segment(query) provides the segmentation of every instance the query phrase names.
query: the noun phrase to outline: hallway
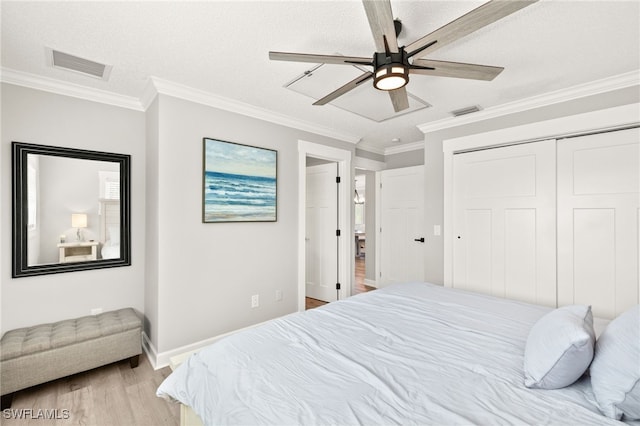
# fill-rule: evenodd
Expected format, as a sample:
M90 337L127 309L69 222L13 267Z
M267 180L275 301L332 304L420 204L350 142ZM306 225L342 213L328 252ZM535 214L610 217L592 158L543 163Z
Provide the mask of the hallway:
M365 257L355 257L355 284L352 293L354 295L365 292L370 291L376 288L369 286L365 284Z
M355 257L355 276L354 287L352 291L352 295L370 291L376 288L364 284L365 278L365 257ZM305 302L306 304L306 309L310 309L318 307L328 303L323 301L307 297Z

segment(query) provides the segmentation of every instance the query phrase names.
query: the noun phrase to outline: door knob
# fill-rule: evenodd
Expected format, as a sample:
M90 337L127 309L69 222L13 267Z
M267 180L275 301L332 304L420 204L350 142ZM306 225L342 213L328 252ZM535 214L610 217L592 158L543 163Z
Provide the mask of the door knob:
M425 241L424 237L419 238L415 239L414 240L414 241L424 243Z

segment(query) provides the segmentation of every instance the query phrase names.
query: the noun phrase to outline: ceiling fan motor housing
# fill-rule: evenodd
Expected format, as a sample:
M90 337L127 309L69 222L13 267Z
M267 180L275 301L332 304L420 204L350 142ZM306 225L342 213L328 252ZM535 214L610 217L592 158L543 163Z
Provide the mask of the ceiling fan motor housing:
M376 52L373 57L374 73L374 88L386 91L398 89L406 85L409 81L409 73L408 58L407 54L403 48L399 48L399 52Z

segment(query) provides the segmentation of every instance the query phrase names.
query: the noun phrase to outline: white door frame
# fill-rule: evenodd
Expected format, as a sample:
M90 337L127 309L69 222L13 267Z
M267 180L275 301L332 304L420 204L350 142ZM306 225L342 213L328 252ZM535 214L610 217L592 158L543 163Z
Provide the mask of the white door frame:
M299 140L298 145L298 287L298 311L305 311L305 287L306 267L305 244L306 222L306 158L309 156L337 163L341 184L339 191L339 200L338 225L341 232L339 243L340 258L338 264L338 274L341 286L338 297L342 299L351 295L351 289L353 273L353 254L352 250L353 242L352 212L353 204L353 180L352 155L351 151Z
M455 153L484 148L501 146L518 143L524 143L570 136L594 132L618 129L639 124L640 104L631 104L575 115L487 132L443 141L444 167L444 286L452 287L453 267L453 243L452 239L453 225L453 157Z

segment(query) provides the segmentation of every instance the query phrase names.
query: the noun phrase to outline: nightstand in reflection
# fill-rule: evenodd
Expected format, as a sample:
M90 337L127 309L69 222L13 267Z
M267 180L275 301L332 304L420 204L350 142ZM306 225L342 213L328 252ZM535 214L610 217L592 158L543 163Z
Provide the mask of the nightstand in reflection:
M80 241L76 242L58 243L59 253L59 262L62 263L78 262L85 261L97 260L97 247L99 243L95 241Z

